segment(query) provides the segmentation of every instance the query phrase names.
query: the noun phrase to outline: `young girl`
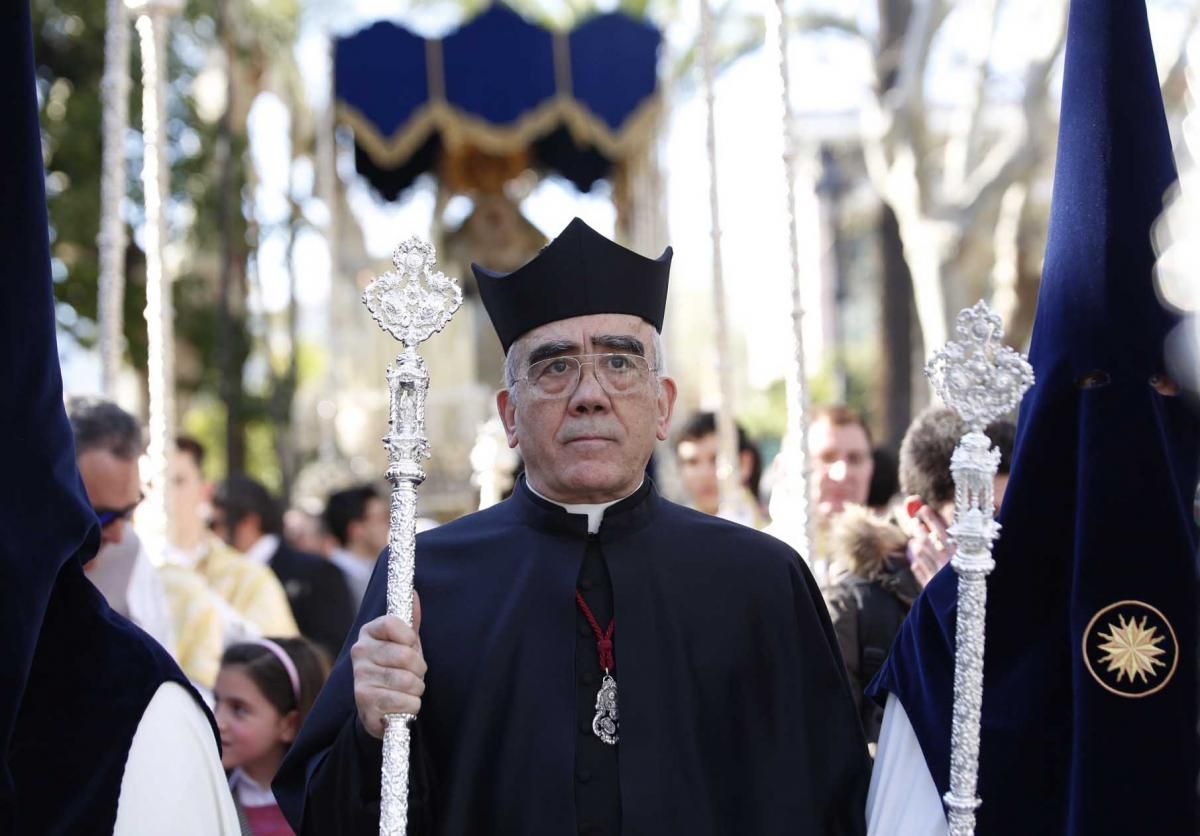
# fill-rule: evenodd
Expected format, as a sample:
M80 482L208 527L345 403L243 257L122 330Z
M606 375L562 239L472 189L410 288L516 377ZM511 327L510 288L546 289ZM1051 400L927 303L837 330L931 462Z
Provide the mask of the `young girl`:
M222 744L222 762L229 775L230 785L244 833L254 836L294 836L271 792L270 785L281 762L324 682L329 670L322 656L307 640L296 638L276 638L235 644L225 650L214 688L215 715Z

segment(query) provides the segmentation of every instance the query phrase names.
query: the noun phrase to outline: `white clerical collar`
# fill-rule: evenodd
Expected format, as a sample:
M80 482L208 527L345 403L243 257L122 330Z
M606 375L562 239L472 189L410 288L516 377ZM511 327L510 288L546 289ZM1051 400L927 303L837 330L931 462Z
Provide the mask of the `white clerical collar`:
M567 513L586 515L588 520L588 534L594 534L598 532L606 509L615 504L622 501L637 492L642 486L641 481L635 490L629 494L616 500L602 503L567 504L552 499L543 495L534 488L526 477L526 485L533 494L546 501L562 507Z
M245 557L259 564L267 565L278 549L280 542L279 536L274 534L265 534L246 550Z

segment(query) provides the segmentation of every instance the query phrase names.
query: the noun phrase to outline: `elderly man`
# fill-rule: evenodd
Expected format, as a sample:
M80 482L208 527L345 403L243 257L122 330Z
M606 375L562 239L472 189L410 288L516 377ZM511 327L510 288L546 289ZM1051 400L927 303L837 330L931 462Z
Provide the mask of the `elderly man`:
M662 372L661 338L670 255L652 261L614 244L576 219L532 261L506 277L475 268L482 296L505 350L507 387L496 398L510 445L519 446L527 469L509 500L419 536L417 550L418 615L413 626L383 614L386 573L377 569L360 611L354 648L342 656L276 782L277 797L299 834L367 834L378 828L382 716L398 712L415 714L409 832L449 834L862 833L867 757L831 628L815 585L796 554L781 542L747 528L666 502L643 474L655 442L667 438L677 387Z

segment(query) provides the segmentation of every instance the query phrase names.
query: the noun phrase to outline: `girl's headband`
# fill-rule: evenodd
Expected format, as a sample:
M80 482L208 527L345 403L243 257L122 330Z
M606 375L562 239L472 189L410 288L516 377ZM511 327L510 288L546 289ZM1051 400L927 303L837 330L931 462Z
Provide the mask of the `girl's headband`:
M297 707L300 705L301 692L299 674L294 662L288 654L281 646L267 638L252 639L245 643L263 647L273 654L284 668L289 678Z

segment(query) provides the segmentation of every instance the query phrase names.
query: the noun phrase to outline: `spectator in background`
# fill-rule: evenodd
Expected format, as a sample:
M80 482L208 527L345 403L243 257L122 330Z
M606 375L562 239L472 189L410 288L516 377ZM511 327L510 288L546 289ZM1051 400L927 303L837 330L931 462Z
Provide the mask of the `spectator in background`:
M903 521L909 535L908 558L914 575L922 587L953 557L953 545L947 530L954 518L954 484L950 468L952 454L966 429L958 415L947 408L930 407L917 416L907 431L901 445L899 472L902 493L906 495L904 505L907 520ZM998 472L994 480L994 504L998 512L1007 485L1016 427L1011 421L997 420L984 430L1001 454Z
M232 475L216 487L212 502L212 527L217 536L255 562L269 566L281 582L302 635L318 644L331 658L336 657L352 623L355 613L348 588L340 570L322 557L297 550L282 539L282 514L279 505L262 484L244 475Z
M299 632L285 593L274 573L267 567L248 560L228 546L208 529L209 488L201 473L206 450L199 441L182 434L176 438L173 462L172 525L174 542L168 547L167 559L170 563L193 570L203 578L210 588L226 605L226 643L263 635L298 636Z
M325 528L338 544L329 558L343 572L356 611L363 598L377 559L389 541L389 509L373 486L361 485L333 493L330 497L322 517Z
M711 515L726 514L726 508L722 507L717 469L718 439L715 413L710 412L694 412L676 435L675 448L681 482L691 507ZM762 528L767 520L759 499L759 486L762 474L762 461L758 450L740 425L737 427L739 480L743 490L743 495L726 504L731 511L730 518L756 528Z
M280 812L270 785L286 752L290 747L323 685L328 673L328 665L321 652L305 639L277 636L231 646L225 651L215 690L216 702L215 717L222 741L222 764L229 773L229 784L243 831L248 836L288 836L294 833Z
M93 397L74 397L67 401L68 417L75 437L77 462L87 493L102 523L102 547L89 572L114 609L130 617L169 649L190 680L208 690L212 687L218 669L226 628L221 605L202 578L188 568L168 566L155 569L136 537L127 524L142 497L138 460L143 451L143 438L138 420L110 401ZM164 608L170 618L169 629L155 622ZM146 613L154 613L155 619L142 621Z
M900 450L899 482L905 498L899 524L872 515L865 509L848 507L833 521L830 538L833 580L824 592L868 743L877 742L884 710L863 693L883 663L903 621L921 589L953 555L953 545L947 531L954 517L954 485L950 467L952 454L966 428L955 412L936 406L920 413L906 431ZM997 421L987 427L987 433L1002 455L995 486L997 509L1007 482L1015 430L1012 422Z
M176 648L173 625L163 584L128 521L143 497L137 463L144 446L140 425L134 417L111 402L92 397L74 397L67 400L68 417L75 439L76 461L90 500L101 519L101 548L95 557L84 565L85 574L101 591L112 608L142 628L174 655Z
M870 433L862 416L851 407L841 404L814 407L810 417L807 436L808 458L810 465L809 488L814 517L812 529L814 541L810 546L811 553L802 555L810 567L817 582L823 589L828 585L832 546L829 534L833 520L849 505L863 505L867 500L874 470ZM781 470L771 503L772 524L766 531L788 542L796 542L798 516L793 505L801 500L790 491L782 490L791 475Z
M328 558L332 553L334 546L331 538L325 529L320 515L300 507L292 507L285 511L283 518L283 539L299 550Z
M827 526L848 504L861 505L866 503L874 470L870 431L860 413L848 406L841 404L817 407L810 418L808 444L812 470L812 482L818 525Z
M884 711L864 695L864 691L886 659L892 643L921 588L909 568L905 550L907 537L901 528L862 506L849 505L832 522L829 537L832 581L824 592L831 619L845 663L853 697L868 744L872 746L877 742Z

